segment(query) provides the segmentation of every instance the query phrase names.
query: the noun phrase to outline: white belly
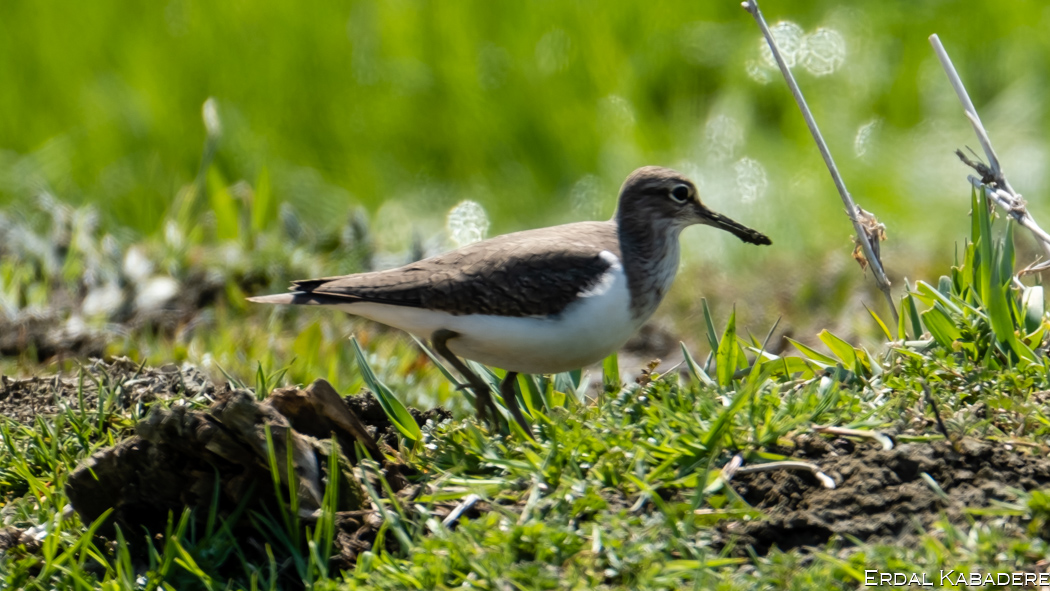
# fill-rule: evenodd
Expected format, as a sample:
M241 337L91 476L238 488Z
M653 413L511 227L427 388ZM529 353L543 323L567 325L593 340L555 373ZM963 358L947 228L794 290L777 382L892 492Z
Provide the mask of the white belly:
M374 303L341 304L335 308L401 329L423 339L429 339L436 330L445 329L458 333L458 337L448 341L448 347L455 354L487 365L522 373L555 373L579 368L599 361L622 346L634 333L644 319L631 318L630 299L626 278L619 264L612 267L598 287L582 296L557 316L543 317L506 317L491 315L454 315L444 312Z

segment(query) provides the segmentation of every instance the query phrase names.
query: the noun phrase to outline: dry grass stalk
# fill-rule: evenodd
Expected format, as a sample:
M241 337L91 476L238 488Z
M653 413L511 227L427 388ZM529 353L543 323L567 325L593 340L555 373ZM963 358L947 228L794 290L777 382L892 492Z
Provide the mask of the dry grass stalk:
M986 130L952 62L938 36L935 34L930 36L929 40L951 84L957 95L981 145L989 164L972 161L960 151L956 152L962 161L976 171L981 178L973 175L967 176L972 185L978 189L986 191L989 198L1003 209L1020 225L1030 231L1042 247L1045 253L1050 257L1050 234L1043 230L1027 211L1026 204L1022 197L1012 187L1006 178ZM1042 270L1041 266L1029 269L1029 271Z
M859 211L848 191L804 97L783 57L779 51L756 0L747 0L741 4L753 17L761 30L796 101L840 195L848 216L853 224L856 234L854 239L858 242L864 260L871 265L876 284L883 293L894 318L895 325L899 321L898 313L891 294L891 284L884 271L877 247L873 246L860 215Z

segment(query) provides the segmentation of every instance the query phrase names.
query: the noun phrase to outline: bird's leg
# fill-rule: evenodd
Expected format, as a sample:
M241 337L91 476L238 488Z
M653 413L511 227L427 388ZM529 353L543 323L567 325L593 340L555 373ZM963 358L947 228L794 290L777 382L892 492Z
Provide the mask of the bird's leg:
M518 374L517 372L508 372L500 384L500 394L507 409L528 436L532 438L531 428L524 417L517 402L514 387L514 383Z
M467 381L475 393L478 417L481 422L488 422L495 428L499 429L499 413L491 396L489 386L475 373L471 370L454 354L447 348L447 341L459 335L447 329L439 329L432 334L431 339L432 344L437 353L447 360Z

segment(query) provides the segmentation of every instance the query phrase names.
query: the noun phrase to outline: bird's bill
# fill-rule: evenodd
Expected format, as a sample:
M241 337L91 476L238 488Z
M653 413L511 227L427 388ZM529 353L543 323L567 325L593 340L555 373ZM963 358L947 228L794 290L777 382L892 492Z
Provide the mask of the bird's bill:
M701 223L726 231L736 236L746 243L761 245L771 245L771 240L767 236L757 231L747 227L735 221L728 217L713 211L702 205L698 205L698 213Z

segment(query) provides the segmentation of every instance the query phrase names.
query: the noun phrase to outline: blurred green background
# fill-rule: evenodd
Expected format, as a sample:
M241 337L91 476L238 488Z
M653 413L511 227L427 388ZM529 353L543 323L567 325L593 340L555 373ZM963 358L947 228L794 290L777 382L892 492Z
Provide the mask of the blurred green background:
M860 303L883 305L850 257L852 228L785 84L763 55L759 30L738 3L685 0L614 1L364 0L345 2L45 1L0 2L0 204L32 220L41 196L97 212L96 234L114 236L121 246L148 240L230 246L209 260L220 269L239 256L291 256L300 239L368 232L379 266L400 262L408 251L423 253L450 247L447 213L465 198L480 203L490 223L488 234L611 215L618 186L630 171L647 163L676 167L695 177L707 204L771 235L773 248L749 247L705 227L686 231L685 271L661 316L687 333L700 326L699 295L710 297L723 316L734 301L747 307L741 320L763 333L778 315L802 339L829 322L850 336L868 331ZM968 228L969 186L954 149L977 144L926 39L939 32L981 113L1014 187L1027 197L1036 219L1046 219L1047 105L1050 5L1035 1L766 2L761 7L796 52L795 71L854 197L888 227L883 259L898 291L903 279L944 273ZM252 292L280 288L288 276L264 259L238 287ZM201 106L213 96L218 118L211 160ZM358 269L344 260L311 268L305 251L292 267L330 274ZM200 262L183 247L181 262L161 261L173 275ZM15 308L33 299L22 293ZM49 222L35 222L42 236Z

